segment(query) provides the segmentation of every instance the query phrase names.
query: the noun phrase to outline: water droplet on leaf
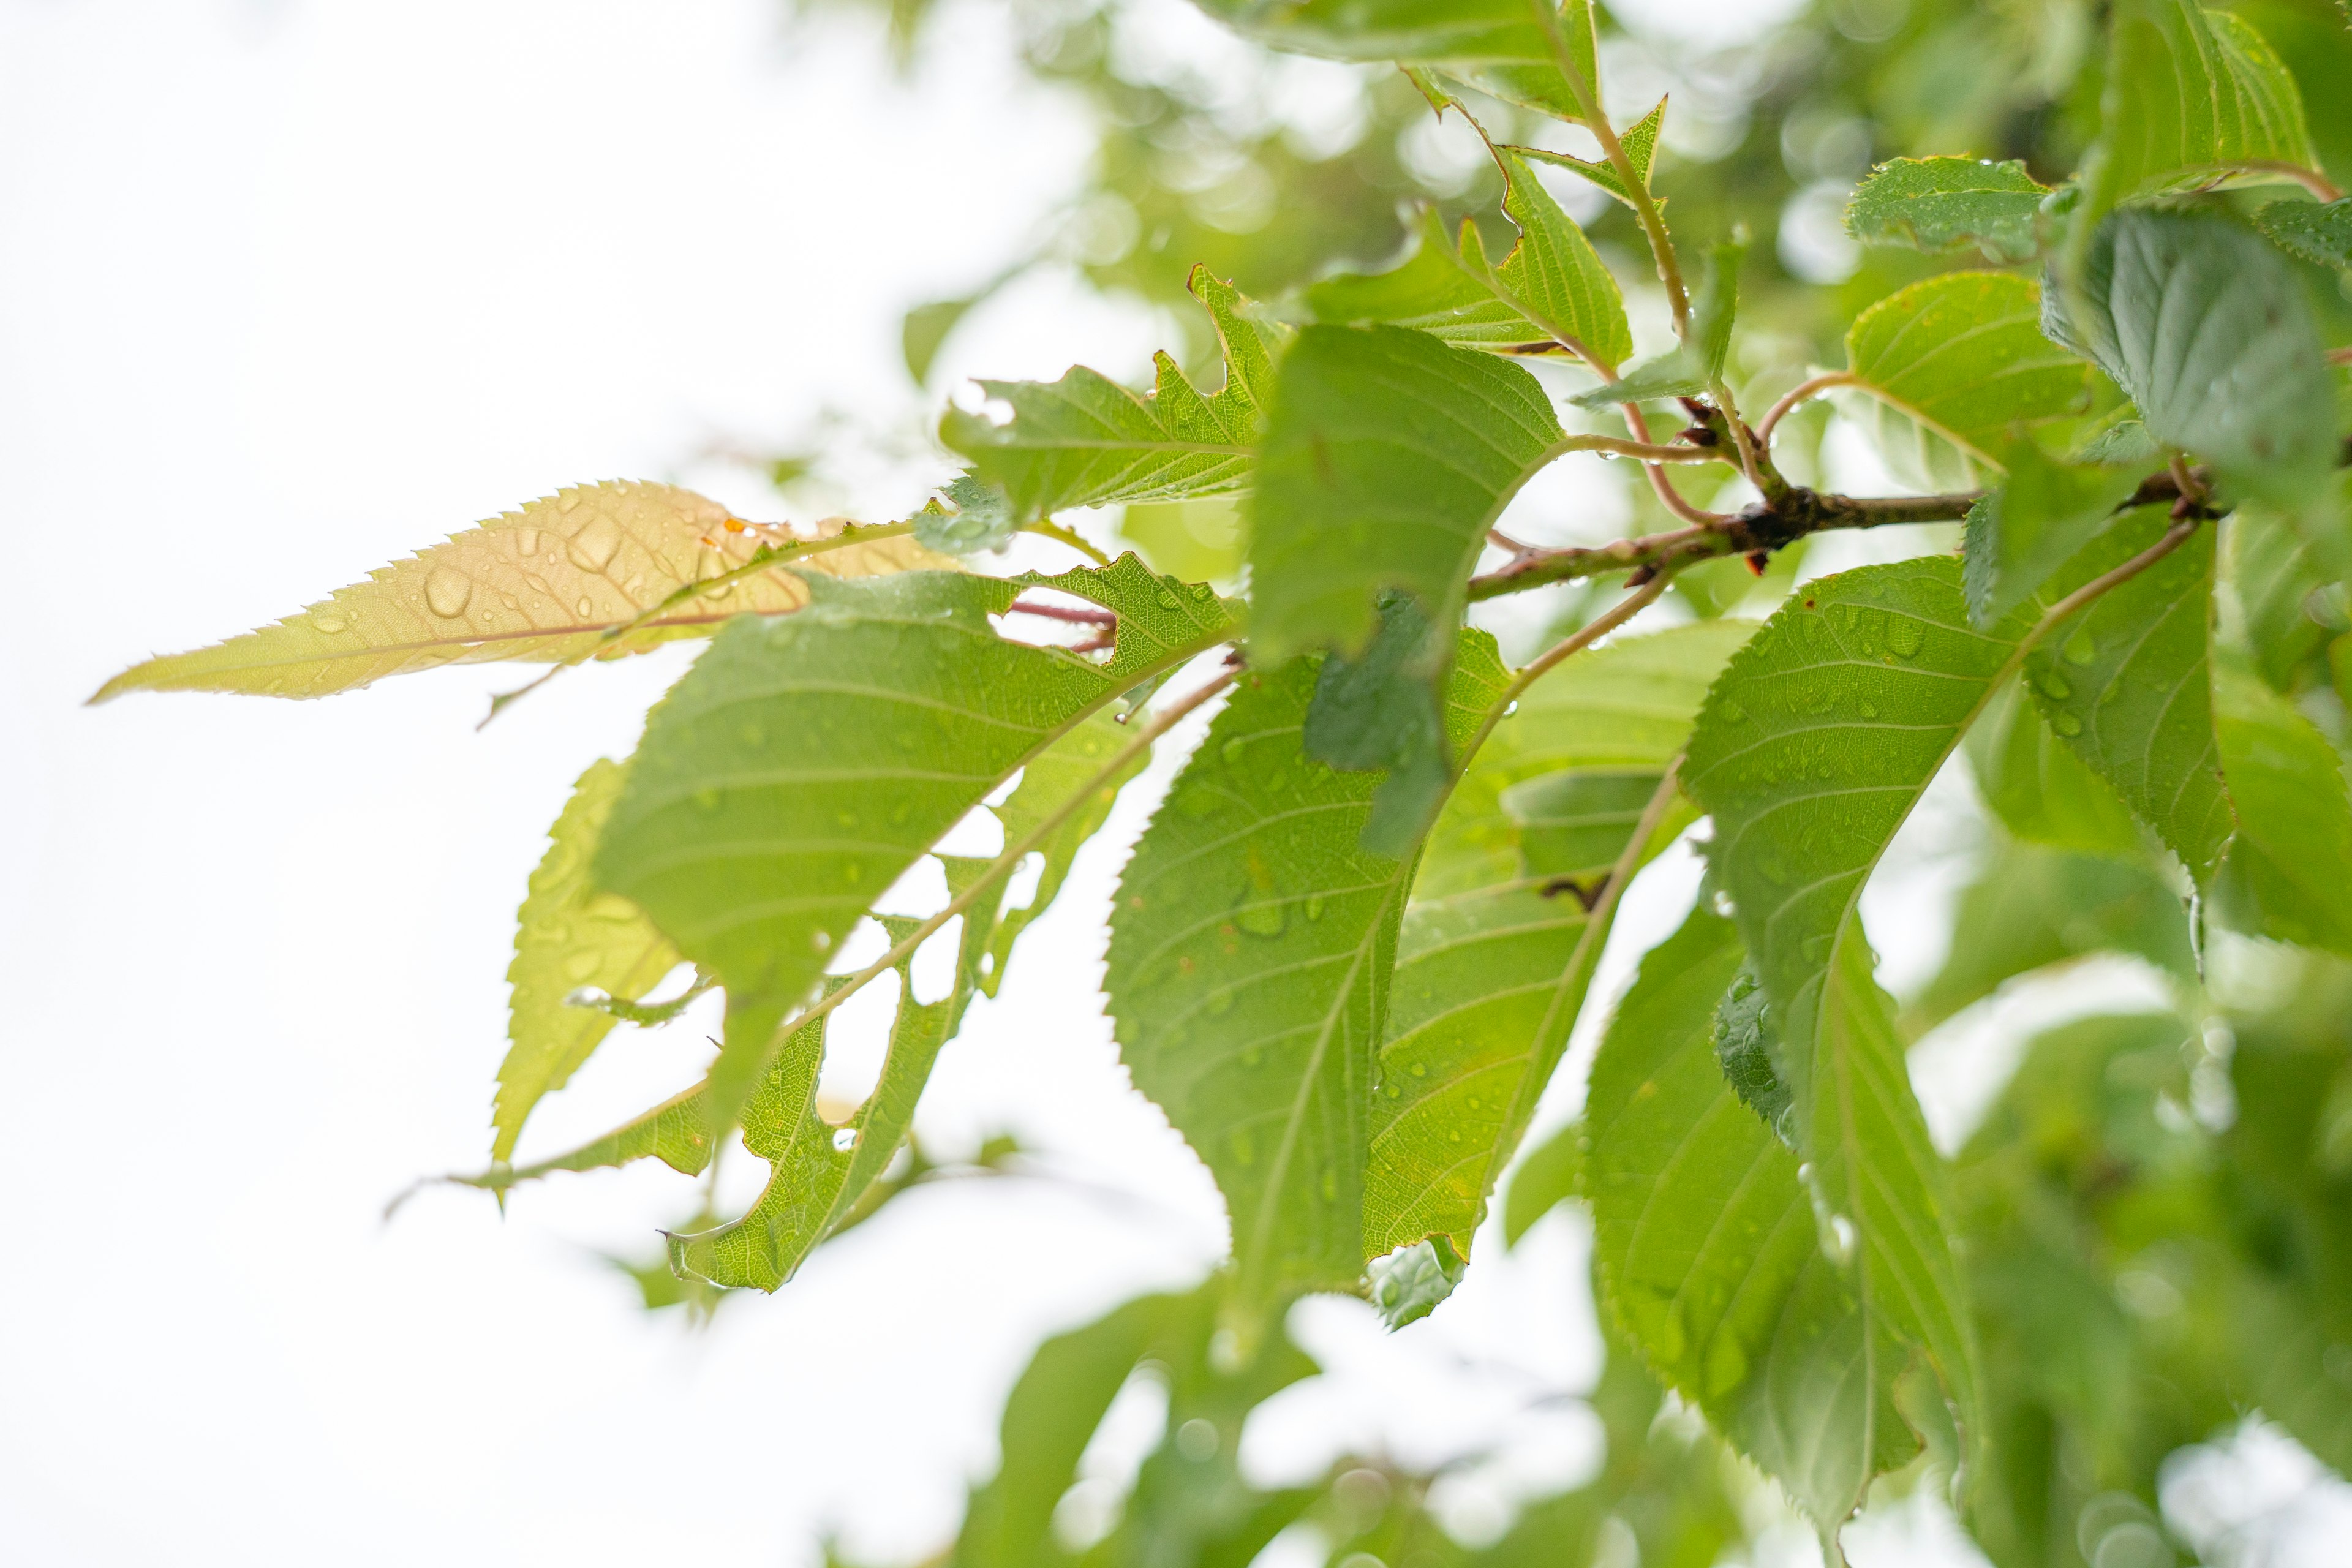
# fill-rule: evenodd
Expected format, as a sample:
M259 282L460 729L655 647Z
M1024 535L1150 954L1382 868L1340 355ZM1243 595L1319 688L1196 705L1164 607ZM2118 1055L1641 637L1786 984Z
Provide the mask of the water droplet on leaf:
M463 574L446 567L437 567L429 574L425 585L425 595L427 606L434 614L446 619L453 619L462 615L470 600L472 582Z

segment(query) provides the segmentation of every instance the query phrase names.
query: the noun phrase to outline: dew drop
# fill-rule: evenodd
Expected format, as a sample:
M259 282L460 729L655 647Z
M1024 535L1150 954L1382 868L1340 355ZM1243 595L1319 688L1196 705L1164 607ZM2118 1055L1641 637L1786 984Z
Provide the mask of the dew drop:
M592 951L580 951L568 955L563 963L566 975L576 983L584 982L594 973L598 964L598 954Z
M2072 695L2072 685L2053 668L2043 673L2037 683L2040 690L2046 696L2053 700L2063 700Z
M592 601L587 596L582 596L576 603L575 608L578 616L583 619L591 616L593 612Z
M427 607L436 615L446 619L455 619L463 614L469 601L472 589L471 581L461 574L446 567L437 567L429 574L425 585L425 595Z
M1253 935L1269 938L1281 935L1286 925L1286 906L1279 901L1252 903L1235 911L1235 923L1244 931Z
M1480 1109L1481 1102L1476 1097L1470 1097L1465 1100L1466 1108L1474 1111Z
M1319 921L1324 911L1325 899L1319 892L1309 896L1305 901L1304 911L1306 918L1310 921Z
M1231 1142L1234 1153L1238 1163L1244 1166L1254 1163L1255 1152L1254 1141L1247 1129L1236 1131L1232 1137Z
M610 517L601 513L593 517L567 542L566 553L575 565L587 572L602 573L617 554L623 537L620 525Z
M338 635L347 629L347 624L341 616L332 614L319 614L312 617L314 626L318 631L329 635Z
M1824 1255L1832 1262L1842 1267L1849 1265L1854 1257L1858 1239L1856 1228L1852 1219L1843 1215L1832 1215L1822 1231L1822 1245Z
M535 528L526 527L519 531L518 540L520 555L527 556L535 554L539 552L541 538L540 531Z
M1240 738L1234 738L1224 742L1220 749L1220 756L1228 766L1238 766L1245 749L1245 741Z
M844 1127L836 1130L832 1136L833 1148L837 1152L848 1152L854 1150L858 1142L859 1133L856 1128Z
M2085 627L2078 627L2064 644L2061 653L2066 660L2078 666L2088 666L2095 662L2097 656L2096 645Z
M543 578L532 574L526 574L524 579L527 584L534 591L541 594L548 594L551 592L550 585Z
M1157 595L1158 603L1163 609L1174 610L1180 608L1180 602L1172 592L1163 588Z
M720 795L717 787L704 786L694 791L691 798L697 809L707 814L718 811L720 803Z
M1220 1016L1230 1011L1234 1002L1231 987L1221 987L1209 994L1204 1002L1204 1008L1211 1016ZM1245 1053L1244 1065L1255 1065L1246 1058L1254 1053Z
M502 602L509 610L520 609L520 600L513 595L502 592L499 596Z
M2062 736L2071 738L2078 736L2083 732L2084 726L2081 720L2072 712L2061 712L2053 721L2053 728Z
M1743 723L1748 720L1747 711L1741 704L1735 700L1727 700L1721 704L1718 710L1720 716L1725 721L1735 724Z
M1426 1077L1428 1069L1426 1064L1416 1062L1410 1069L1412 1076L1419 1078Z
M1924 645L1924 627L1921 623L1906 616L1893 616L1886 618L1885 628L1887 642L1897 657L1906 659L1916 657Z

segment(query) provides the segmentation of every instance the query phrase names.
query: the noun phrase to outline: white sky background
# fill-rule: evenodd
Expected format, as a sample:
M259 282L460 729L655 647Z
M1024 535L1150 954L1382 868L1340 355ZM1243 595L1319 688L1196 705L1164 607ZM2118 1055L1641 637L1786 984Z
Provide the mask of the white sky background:
M656 1168L555 1179L498 1212L481 1194L428 1191L387 1228L379 1208L415 1176L482 1159L515 904L572 779L593 756L626 753L646 704L684 665L678 651L571 675L477 735L486 694L517 683L501 666L443 671L315 705L195 695L78 705L115 669L274 618L442 535L572 481L668 477L713 439L783 442L828 405L885 417L906 407L899 313L992 275L1073 180L1087 141L1066 106L1016 83L1000 35L975 11L907 89L862 34L783 34L769 0L124 4L0 0L0 450L15 627L0 675L0 1057L10 1129L0 1143L0 1562L52 1564L637 1564L693 1543L710 1561L797 1563L829 1527L869 1558L909 1558L952 1531L967 1476L990 1468L1000 1399L1038 1338L1144 1288L1189 1283L1223 1248L1223 1215L1206 1174L1119 1074L1094 989L1108 880L1152 794L1141 787L941 1065L921 1125L950 1150L1012 1126L1076 1180L930 1188L820 1255L779 1298L732 1301L707 1335L646 1316L593 1249L639 1252L693 1205L688 1184ZM1588 1386L1596 1364L1576 1226L1566 1218L1513 1259L1489 1247L1470 1286L1427 1324L1389 1339L1353 1303L1321 1301L1300 1324L1336 1374L1270 1414L1251 1461L1301 1474L1351 1440L1426 1463L1505 1430L1489 1491L1559 1483L1593 1460L1577 1415L1515 1415L1535 1393ZM1045 279L952 342L950 372L1053 376L1074 359L1132 375L1160 335L1151 321ZM703 1048L691 1029L651 1040L625 1032L534 1120L524 1152L561 1148L690 1081ZM1669 861L1626 913L1629 942L1670 930L1692 878ZM780 512L761 486L705 465L686 476L755 518ZM871 508L908 506L950 470L944 461L878 479ZM1864 1531L1856 1560L1905 1560L1937 1522Z

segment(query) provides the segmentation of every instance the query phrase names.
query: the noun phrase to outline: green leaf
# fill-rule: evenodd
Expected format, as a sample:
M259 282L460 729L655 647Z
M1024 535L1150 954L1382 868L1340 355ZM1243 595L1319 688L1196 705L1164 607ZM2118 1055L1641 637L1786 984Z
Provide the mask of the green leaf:
M1002 492L970 473L958 477L943 493L955 510L941 509L935 500L914 516L915 538L927 548L949 555L967 555L1005 547L1016 531L1011 503Z
M704 1086L698 1084L650 1109L604 1134L563 1153L521 1166L496 1163L481 1173L446 1178L456 1184L498 1192L560 1172L579 1172L614 1167L654 1157L683 1174L698 1175L709 1164L712 1145Z
M1442 1235L1417 1243L1371 1261L1367 1268L1370 1300L1391 1331L1423 1319L1448 1298L1463 1279L1468 1264Z
M928 382L930 370L948 337L969 311L984 298L985 294L920 303L907 311L901 322L902 357L911 379L919 386Z
M1587 1107L1587 1178L1595 1216L1595 1268L1608 1315L1660 1376L1693 1402L1826 1530L1852 1512L1871 1476L1904 1464L1919 1446L1896 1412L1893 1387L1912 1346L1958 1361L1945 1374L1965 1376L1966 1349L1937 1299L1956 1284L1931 1264L1915 1276L1868 1208L1818 1213L1798 1162L1726 1081L1712 1045L1717 1003L1739 974L1744 952L1734 924L1701 907L1676 934L1647 955L1596 1058ZM1901 1058L1889 1035L1856 1057L1880 1089L1890 1067L1900 1088ZM1816 1189L1844 1200L1845 1160ZM1936 1313L1935 1340L1923 1342L1922 1306ZM1872 1115L1873 1133L1885 1136L1893 1118ZM1922 1233L1941 1246L1932 1209ZM1887 1163L1899 1181L1908 1151ZM1867 1240L1847 1241L1859 1217Z
M1231 1213L1239 1305L1261 1314L1301 1289L1350 1287L1361 1273L1368 1106L1411 862L1367 853L1358 844L1374 786L1370 775L1335 772L1305 756L1301 736L1318 674L1311 659L1244 677L1137 847L1116 897L1106 986L1122 1054L1138 1088L1160 1106L1214 1174ZM1454 678L1461 724L1473 722L1502 684L1490 657Z
M2213 464L2227 482L2254 494L2291 502L2309 498L2326 479L2336 447L2333 381L2308 302L2290 263L2250 231L2220 218L2131 209L2109 216L2091 241L2079 288L2053 316L2053 330L2072 336L2133 399L2149 433L2160 443L2192 452Z
M2269 203L2252 213L2253 225L2272 242L2291 256L2316 265L2341 269L2352 269L2352 198L2324 204L2295 199Z
M2216 913L2225 924L2247 933L2352 955L2352 808L2339 755L2319 731L2287 700L2232 661L2214 672L2215 726L2238 828L2212 889Z
M1093 1322L1049 1339L1040 1347L1010 1392L1000 1425L1001 1464L994 1477L973 1493L950 1563L953 1568L1032 1568L1071 1560L1051 1531L1055 1509L1075 1480L1083 1453L1114 1399L1141 1361L1168 1336L1187 1305L1184 1296L1155 1295L1130 1300Z
M980 416L950 409L941 425L941 441L971 460L978 479L1007 494L1016 521L1025 521L1072 508L1138 500L1161 500L1233 491L1245 487L1281 344L1275 332L1249 315L1238 291L1196 267L1189 286L1211 314L1223 347L1226 380L1220 391L1207 396L1195 389L1167 353L1157 354L1155 391L1140 395L1085 367L1075 367L1054 384L982 381L987 395L1011 405L1012 417L1001 426Z
M1520 235L1500 265L1490 265L1475 223L1464 220L1458 247L1449 242L1433 209L1423 210L1417 247L1402 265L1380 275L1344 275L1318 283L1307 291L1309 309L1325 324L1396 324L1463 346L1512 352L1570 345L1611 365L1631 352L1632 339L1618 286L1582 233L1536 178L1518 149L1496 145L1490 149L1505 178L1505 210Z
M1976 504L1968 514L1964 551L1965 580L1970 612L1979 626L1990 626L2034 595L2095 533L2137 487L2137 476L2126 471L2063 464L2053 460L2031 437L2008 441L2000 454L2006 474L2000 489Z
M1506 1247L1514 1247L1537 1222L1582 1189L1584 1131L1580 1124L1569 1123L1528 1152L1513 1170L1506 1195L1504 1231Z
M2290 694L2298 686L2297 675L2321 655L2337 627L2315 618L2315 609L2326 604L2331 621L2339 613L2327 599L2326 576L2313 546L2288 520L2252 503L2235 512L2224 542L2227 577L2243 617L2244 635L2259 674L2273 686Z
M1964 741L1980 794L2006 828L2020 838L2052 847L2137 862L2144 858L2144 838L2128 808L2067 744L2061 742L2014 679L2000 686Z
M1381 627L1360 658L1328 656L1321 666L1302 732L1307 755L1344 771L1386 770L1365 826L1362 847L1379 855L1403 856L1419 841L1447 791L1452 773L1434 684L1444 668L1447 637L1436 632L1412 596L1390 589L1381 596Z
M794 1029L743 1110L744 1148L772 1163L770 1181L744 1216L711 1230L668 1237L673 1270L730 1288L780 1289L821 1242L850 1224L908 1138L918 1101L940 1051L954 1035L976 986L987 933L983 923L967 918L959 935L953 981L948 996L929 1005L915 1001L910 960L898 966L899 994L880 1075L872 1092L845 1126L835 1129L817 1114L816 1091L825 1045L825 1016ZM951 897L964 892L989 863L943 856ZM893 944L908 938L920 922L905 917L879 916Z
M1924 489L1975 489L1986 469L1998 470L2000 455L2016 426L2043 422L2074 411L2086 391L2086 367L2041 333L2041 290L2032 280L2006 273L1956 272L1924 279L1881 300L1857 318L1845 340L1853 388L1840 397L1839 407L1868 432L1897 479Z
M1250 633L1253 659L1271 665L1320 645L1360 655L1377 628L1375 600L1382 588L1406 589L1438 626L1458 620L1467 578L1493 522L1524 481L1556 455L1561 433L1549 400L1526 370L1485 355L1458 353L1423 334L1384 327L1324 326L1305 328L1289 354L1269 424L1253 510L1250 557L1254 595Z
M1432 833L1402 931L1386 1037L1381 1047L1365 1205L1366 1251L1377 1254L1437 1235L1465 1254L1496 1182L1513 1159L1581 1009L1606 931L1591 929L1607 878L1666 765L1683 748L1709 682L1754 626L1716 620L1616 641L1571 659L1533 683L1471 762ZM1605 824L1570 826L1550 808L1577 802L1604 806ZM1688 818L1669 816L1642 851L1643 861L1664 847Z
M152 659L113 677L90 700L95 704L134 689L203 689L309 699L353 689L387 677L450 664L506 660L551 662L635 653L678 637L708 636L735 615L792 612L807 603L804 575L866 576L946 563L901 533L871 540L853 527L798 546L786 567L751 574L658 615L624 637L611 637L682 587L741 569L755 559L756 539L719 503L671 486L617 481L567 489L459 534L269 626L194 652Z
M1634 200L1612 164L1605 160L1587 160L1566 153L1532 146L1511 145L1504 149L1524 159L1568 170L1592 183L1630 207ZM1667 100L1662 98L1657 106L1641 120L1620 133L1620 141L1643 190L1647 191Z
M494 1114L493 1162L508 1161L526 1118L541 1097L562 1087L618 1021L610 1012L566 1005L572 993L590 986L615 997L638 999L680 963L678 952L637 909L620 897L596 890L590 879L591 858L627 773L624 766L601 758L582 775L569 802L550 831L550 849L530 877L508 976L512 991L509 1031L512 1045L500 1067Z
M2262 36L2233 14L2206 8L2190 0L2119 0L2115 8L2101 137L2088 161L2086 221L2094 221L2116 203L2135 195L2208 185L2236 164L2264 160L2316 168L2295 80Z
M1900 246L1932 254L1973 248L1996 264L2030 260L2038 253L2037 219L2047 188L2032 178L2020 160L2000 163L1962 157L1895 159L1877 166L1855 192L1845 215L1849 232L1866 244Z
M1040 844L1041 873L1026 905L999 911L988 937L982 989L990 997L998 994L1015 942L1027 925L1044 914L1056 898L1081 848L1107 821L1119 790L1149 764L1149 753L1139 752L1119 770L1106 775L1103 771L1134 738L1115 714L1100 710L1081 722L1025 766L1019 784L1003 803L992 808L1008 845L1025 840L1080 789L1092 789L1094 796Z
M1738 270L1746 246L1728 241L1710 247L1701 286L1692 303L1689 335L1685 342L1632 370L1622 380L1582 392L1570 399L1575 405L1595 411L1626 403L1698 395L1709 392L1720 377L1726 362L1738 307Z
M805 615L736 623L655 710L597 855L596 880L641 907L686 955L719 977L729 992L725 1043L711 1077L714 1117L723 1128L764 1071L782 1016L807 996L835 948L871 902L986 795L1122 692L1230 634L1227 613L1212 593L1161 580L1148 596L1135 592L1151 575L1135 562L1045 581L1118 610L1118 646L1107 668L1062 650L1027 647L999 637L988 623L1022 592L1022 583L926 572L856 584L812 581L816 598Z
M2180 858L2200 885L2208 879L2232 826L2213 731L2208 668L2213 562L2212 530L2201 529L2179 549L2102 597L2066 626L2053 631L2025 660L2026 688L2051 727ZM2044 590L2051 599L2126 561L2158 540L2169 523L2162 510L2149 507L2119 519Z
M2004 837L1997 842L1976 878L1959 895L1954 927L1962 935L1906 1016L1914 1032L1922 1032L1987 995L2014 976L2096 952L2131 953L2185 982L2194 983L2198 972L2183 900L2143 862L2074 853Z
M1558 68L1547 34L1523 0L1201 0L1202 9L1239 32L1275 47L1340 59L1382 63L1411 61L1438 68L1484 91L1568 119L1580 119L1575 101ZM1588 83L1597 92L1593 10L1587 0L1563 0L1559 21L1570 57Z
M1711 1044L1718 1067L1741 1102L1747 1105L1783 1143L1794 1147L1794 1103L1791 1090L1773 1064L1784 1049L1771 1018L1769 997L1753 968L1743 966L1723 994L1713 1017Z

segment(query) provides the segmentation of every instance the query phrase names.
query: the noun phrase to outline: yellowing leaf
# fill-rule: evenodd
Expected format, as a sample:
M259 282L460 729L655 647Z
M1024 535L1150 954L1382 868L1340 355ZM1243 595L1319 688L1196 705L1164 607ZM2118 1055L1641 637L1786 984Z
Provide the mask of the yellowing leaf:
M620 481L572 488L485 522L340 591L299 614L209 647L146 661L112 679L91 700L100 702L134 689L205 689L308 699L350 690L383 678L450 664L509 660L551 662L637 652L678 637L706 636L732 615L791 612L807 602L807 590L794 571L857 577L950 563L898 532L859 541L854 528L833 522L816 548L788 551L792 570L757 573L688 600L621 637L606 640L687 584L717 577L751 563L760 542L717 501L664 484Z
M509 1160L524 1121L540 1098L562 1087L619 1020L601 1008L567 1006L565 998L583 987L599 988L614 997L636 1000L680 962L678 953L631 902L592 887L588 868L603 826L627 774L625 766L601 758L584 773L550 834L550 849L530 879L530 890L520 911L515 956L509 970L511 1047L499 1069L494 1116L493 1162Z

